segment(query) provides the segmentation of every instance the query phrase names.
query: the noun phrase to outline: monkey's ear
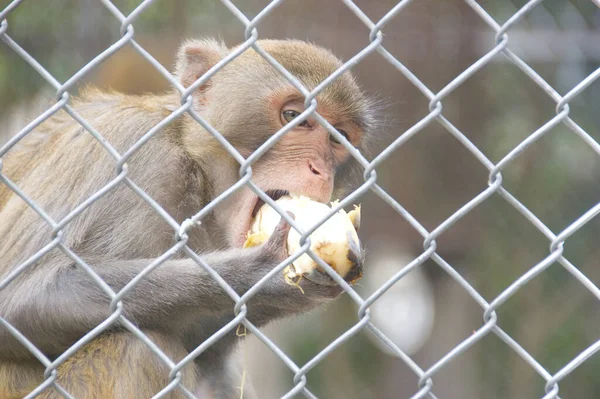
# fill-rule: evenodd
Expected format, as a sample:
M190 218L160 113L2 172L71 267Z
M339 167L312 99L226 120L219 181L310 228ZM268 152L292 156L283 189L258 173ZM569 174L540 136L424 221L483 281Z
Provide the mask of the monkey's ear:
M204 39L200 40L192 40L184 42L178 51L176 64L175 73L184 87L188 87L218 62L227 55L229 49L222 43L218 42L214 39ZM202 92L207 88L210 83L206 82L195 91Z

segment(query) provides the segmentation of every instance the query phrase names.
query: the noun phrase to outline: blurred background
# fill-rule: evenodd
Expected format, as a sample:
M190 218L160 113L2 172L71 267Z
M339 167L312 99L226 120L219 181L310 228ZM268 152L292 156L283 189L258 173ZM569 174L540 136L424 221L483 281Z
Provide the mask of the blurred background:
M483 311L464 289L430 260L396 284L372 306L372 321L425 370L483 325ZM377 169L379 184L430 231L487 187L488 170L440 125L434 122L408 141ZM498 311L498 324L552 374L600 338L599 301L557 263L513 295ZM519 69L500 55L443 100L443 114L495 163L555 114L555 103ZM549 241L500 196L494 195L445 232L437 241L437 251L489 302L549 253ZM534 213L556 234L600 201L600 157L567 127L559 124L503 170L504 186ZM385 27L383 45L436 93L494 46L494 32L461 0L420 0L409 5ZM565 94L600 65L600 8L589 0L546 0L509 31L509 46L561 94ZM9 16L8 34L62 83L119 38L119 23L97 0L25 2ZM418 390L418 379L409 367L366 331L354 336L308 373L308 388L320 398L408 398ZM439 399L511 398L538 398L544 395L544 379L492 333L434 374L434 391ZM244 27L219 1L197 0L155 1L134 23L137 41L170 70L178 43L186 37L216 36L233 46L244 39ZM349 59L367 45L369 30L340 1L290 0L275 9L257 28L260 38L300 38L328 47L344 60ZM372 192L363 196L363 225L360 233L368 249L364 276L356 290L365 298L386 280L423 252L423 238L400 215ZM387 104L381 116L385 122L370 159L428 114L428 101L407 79L375 52L352 70L364 88ZM299 365L303 365L357 321L357 307L346 295L333 304L296 319L277 322L263 331ZM0 145L45 108L53 94L48 84L13 51L0 45ZM132 93L155 92L169 89L168 83L140 56L127 46L86 77L85 82ZM238 355L259 398L278 398L292 388L293 373L263 344L253 337ZM595 218L565 243L565 256L594 282L600 285L600 218ZM600 398L600 354L589 359L560 383L561 398ZM600 82L595 82L570 103L570 116L596 140L600 142ZM526 2L485 0L478 2L501 25ZM355 2L375 22L397 3L385 0ZM258 14L269 1L245 0L236 5L250 18ZM138 0L113 1L125 15L139 4Z

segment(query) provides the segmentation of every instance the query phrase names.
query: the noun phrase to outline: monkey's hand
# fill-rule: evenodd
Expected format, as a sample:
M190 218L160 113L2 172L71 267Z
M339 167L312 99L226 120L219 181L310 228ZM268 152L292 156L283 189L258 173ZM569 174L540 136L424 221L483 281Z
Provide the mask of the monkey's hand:
M330 206L303 196L288 195L277 199L276 204L284 210L299 215L299 219L295 219L297 225L304 230L311 230L316 223L320 224L310 235L310 250L349 282L354 282L362 277L362 254L360 242L357 233L360 223L361 205L355 205L355 209L347 213L342 209L330 216L331 208L339 204L333 201ZM292 262L284 271L285 278L292 284L297 284L302 279L307 279L319 284L328 285L336 285L335 281L318 264L310 255L303 253ZM260 244L268 239L281 219L281 215L268 204L264 204L258 209L243 247L252 247ZM287 248L290 254L301 250L300 237L299 231L291 230L287 236ZM324 216L329 217L323 221Z
M290 284L281 273L277 273L261 285L260 290L249 300L249 320L261 324L272 319L286 316L290 314L306 311L324 302L337 297L343 292L343 288L336 284L329 284L325 285L306 279L301 279L294 284ZM290 228L289 224L282 218L270 237L262 246L253 249L260 249L264 257L262 276L263 276L275 266L289 258L286 242ZM353 269L343 278L349 282L354 281L362 270L363 253L352 255L355 263ZM292 213L287 212L291 218L296 219Z

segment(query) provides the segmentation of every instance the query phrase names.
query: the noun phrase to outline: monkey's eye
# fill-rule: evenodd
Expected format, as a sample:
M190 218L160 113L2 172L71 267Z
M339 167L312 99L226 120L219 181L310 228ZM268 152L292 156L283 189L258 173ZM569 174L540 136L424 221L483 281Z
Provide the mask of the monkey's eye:
M286 110L282 112L283 119L288 123L300 115L300 112L298 112L294 110ZM309 124L306 120L299 124L299 126L305 127L309 127Z
M339 133L343 135L349 142L350 140L348 135L345 131L338 129L337 129ZM330 140L333 142L337 144L341 144L341 142L334 137L334 136L330 134Z

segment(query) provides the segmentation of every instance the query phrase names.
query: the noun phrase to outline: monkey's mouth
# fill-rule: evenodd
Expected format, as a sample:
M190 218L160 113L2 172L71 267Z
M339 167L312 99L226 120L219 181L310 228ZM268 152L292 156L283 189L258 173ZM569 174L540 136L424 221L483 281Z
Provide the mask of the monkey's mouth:
M278 189L276 190L268 190L264 192L274 201L278 201L277 200L284 196L289 195L289 191L285 190ZM262 199L258 198L256 203L251 214L251 217L254 218L258 212L259 210L265 203Z

